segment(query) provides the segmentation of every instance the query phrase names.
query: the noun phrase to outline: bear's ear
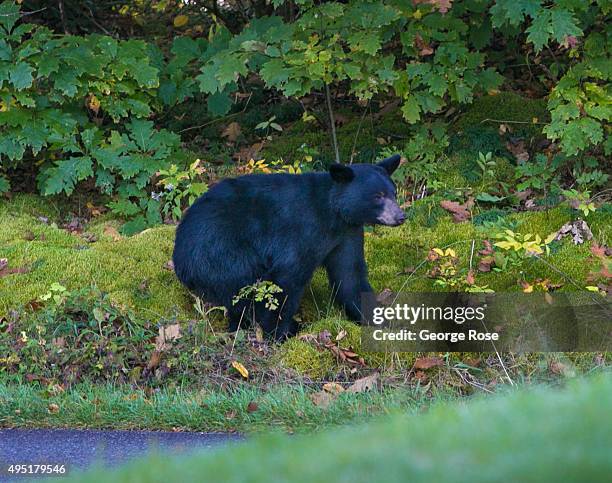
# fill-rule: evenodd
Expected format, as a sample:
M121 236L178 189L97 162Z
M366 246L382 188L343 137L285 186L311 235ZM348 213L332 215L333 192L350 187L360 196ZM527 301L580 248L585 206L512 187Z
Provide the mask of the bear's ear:
M378 163L378 167L379 166L386 170L386 171L390 177L398 167L400 163L401 157L399 154L394 154L396 155L391 156Z
M348 166L341 164L335 163L330 166L329 171L331 176L334 181L341 183L348 183L354 179L354 173L352 169Z

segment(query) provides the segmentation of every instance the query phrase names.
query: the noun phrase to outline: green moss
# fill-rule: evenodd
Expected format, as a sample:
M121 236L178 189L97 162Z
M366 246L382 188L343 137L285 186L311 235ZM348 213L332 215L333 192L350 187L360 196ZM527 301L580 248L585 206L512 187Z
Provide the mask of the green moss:
M340 153L340 159L347 163L351 158L351 152L354 146L355 154L353 158L353 162L371 162L376 159L383 146L379 144L378 139L390 137L395 140L404 138L408 135L410 127L402 118L401 113L398 109L374 121L367 117L361 120L361 114L349 111L338 111L339 115L346 119L345 123L337 128L337 136ZM319 159L325 163L330 163L335 159L329 133L317 124L297 121L271 142L262 151L261 156L270 160L281 158L289 160L301 157L299 149L302 145L317 149L320 154Z
M541 125L532 123L533 119L537 118L538 122L547 122L550 117L546 107L546 100L525 98L511 92L503 92L493 96L483 96L476 99L452 126L455 132L462 131L470 127L479 126L488 127L492 126L497 128L499 123L485 120L490 119L510 122L512 129L528 129L533 133L541 133ZM511 124L515 122L528 124Z
M135 309L139 315L155 319L174 315L185 317L191 314L188 295L171 272L163 268L171 256L175 228L168 226L157 227L130 238L124 238L114 241L112 236L104 233L106 226L118 227L118 221L98 221L84 231L98 235L98 241L90 243L80 236L71 234L51 222L47 224L41 222L37 217L40 213L51 214L39 198L32 196L19 196L10 203L4 203L0 208L0 258L8 258L10 268L29 267L28 273L14 274L0 278L0 313L19 306L45 293L53 282L60 282L69 289L95 284L102 290L109 293L112 300ZM139 289L146 280L147 291Z

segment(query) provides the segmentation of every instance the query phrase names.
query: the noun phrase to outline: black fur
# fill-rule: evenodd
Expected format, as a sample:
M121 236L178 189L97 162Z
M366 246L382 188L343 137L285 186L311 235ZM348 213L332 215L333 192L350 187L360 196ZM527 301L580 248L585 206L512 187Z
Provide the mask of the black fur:
M317 267L325 266L336 298L351 319L360 320L360 293L373 291L367 279L367 269L363 249L363 225L368 224L398 225L404 221L404 215L395 201L395 187L389 176L398 166L400 157L395 155L376 165L333 165L328 173L251 175L225 180L214 186L191 206L177 229L173 259L176 275L192 292L210 302L225 306L228 312L230 330L235 332L240 324L244 325L251 312L245 300L233 306L232 300L241 288L262 280L274 282L284 290L278 297L281 306L275 311L269 311L261 304L254 305L256 319L266 332L281 338L295 334L297 327L293 317L297 310L304 290Z

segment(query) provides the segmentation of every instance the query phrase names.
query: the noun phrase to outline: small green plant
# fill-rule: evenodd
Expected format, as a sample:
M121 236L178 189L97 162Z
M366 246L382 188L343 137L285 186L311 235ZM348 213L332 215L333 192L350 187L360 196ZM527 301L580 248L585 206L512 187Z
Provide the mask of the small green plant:
M516 179L521 180L517 185L517 191L523 191L530 189L541 191L550 191L558 185L558 169L563 164L564 158L558 156L549 161L546 155L538 153L533 161L520 164L516 167Z
M481 174L481 178L494 177L495 175L495 169L497 165L496 161L492 159L492 152L488 152L485 154L479 151L476 163L480 170Z
M157 173L161 178L156 185L163 187L163 191L150 193L152 198L163 203L162 212L164 215L169 216L176 220L180 220L184 208L190 207L198 197L207 191L208 187L206 183L199 180L204 171L200 164L200 160L196 159L186 170L180 170L174 163L168 170L161 170Z
M429 273L429 277L434 279L434 284L450 291L461 291L473 293L491 293L494 291L486 285L482 286L476 284L473 270L461 269L459 266L459 259L456 253L451 247L444 250L439 248L432 248L429 253L427 260L433 264L433 266Z
M243 300L250 300L254 302L264 302L267 309L273 311L277 310L279 306L279 301L275 295L283 292L282 288L270 281L258 281L253 284L246 286L240 289L239 293L233 298L233 306Z
M278 123L274 122L276 120L276 116L272 116L266 121L261 122L255 126L255 130L259 130L264 132L264 137L269 140L271 139L270 130L273 130L278 132L282 132L283 128Z
M607 182L609 178L609 174L603 172L599 167L599 161L594 157L588 156L581 159L577 160L574 165L572 170L572 174L575 179L578 186L583 189L596 188L594 187L604 186Z
M575 189L571 189L569 190L565 190L562 192L567 202L570 207L583 213L586 218L590 213L597 211L594 204L591 200L590 193L591 192L587 190L583 191L578 191Z
M66 288L57 282L54 282L50 287L48 292L40 296L40 300L45 301L51 301L57 306L62 305L66 300L70 293Z
M553 233L544 240L539 235L535 235L531 233L527 233L523 235L510 230L505 230L504 232L495 234L493 238L500 241L495 242L494 246L503 250L512 255L516 255L521 259L535 255L549 254L551 250L549 246L558 234Z

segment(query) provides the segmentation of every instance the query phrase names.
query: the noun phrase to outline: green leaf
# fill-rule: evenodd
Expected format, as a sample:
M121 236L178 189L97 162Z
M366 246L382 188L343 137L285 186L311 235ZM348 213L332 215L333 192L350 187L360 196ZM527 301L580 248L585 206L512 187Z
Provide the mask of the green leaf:
M200 88L201 92L213 94L219 90L219 83L215 76L215 70L211 64L206 66L202 67L202 73L195 78L199 83Z
M148 151L151 147L151 139L154 134L153 122L145 120L133 120L128 126L130 133L131 138L134 140L141 151Z
M20 7L11 1L5 1L0 4L0 24L10 33L13 27L20 18Z
M11 47L4 39L0 39L0 60L10 60L12 52L12 48Z
M0 194L9 192L10 190L10 184L7 178L1 175L0 176Z
M420 118L421 108L416 99L413 95L409 95L405 100L401 108L402 113L404 117L408 123L413 124L417 122Z
M34 70L30 65L24 62L19 62L19 63L10 68L9 67L9 72L10 80L17 90L21 90L29 87L32 85L33 79L32 73Z
M70 97L74 97L78 91L79 82L74 72L70 69L62 69L54 78L54 85L55 89L62 91L66 96Z
M526 31L528 33L527 40L533 44L536 52L541 51L544 46L547 45L553 30L551 23L551 16L549 10L541 10L535 18L530 26Z
M226 92L216 92L208 97L207 100L208 111L215 116L221 116L227 114L231 108L233 102Z
M131 236L142 231L147 228L148 225L144 215L140 215L128 222L123 225L120 230L121 233L126 236Z
M226 54L219 57L216 67L217 69L215 76L221 87L222 87L236 80L239 75L246 75L248 71L245 60L235 55L230 55Z
M159 87L158 69L149 65L140 65L135 68L132 72L133 77L134 77L141 87L154 88Z
M112 211L113 213L127 217L130 217L141 212L141 210L137 204L125 198L120 198L119 200L110 202L108 206Z
M577 25L573 14L568 10L561 8L553 8L551 11L551 23L552 27L551 32L554 36L557 42L563 42L567 36L581 36L583 32Z
M42 191L44 195L58 194L63 191L68 195L72 193L77 182L81 181L93 175L92 160L88 155L81 157L72 157L67 160L57 161L55 167L45 169L41 174L44 179L42 186Z

